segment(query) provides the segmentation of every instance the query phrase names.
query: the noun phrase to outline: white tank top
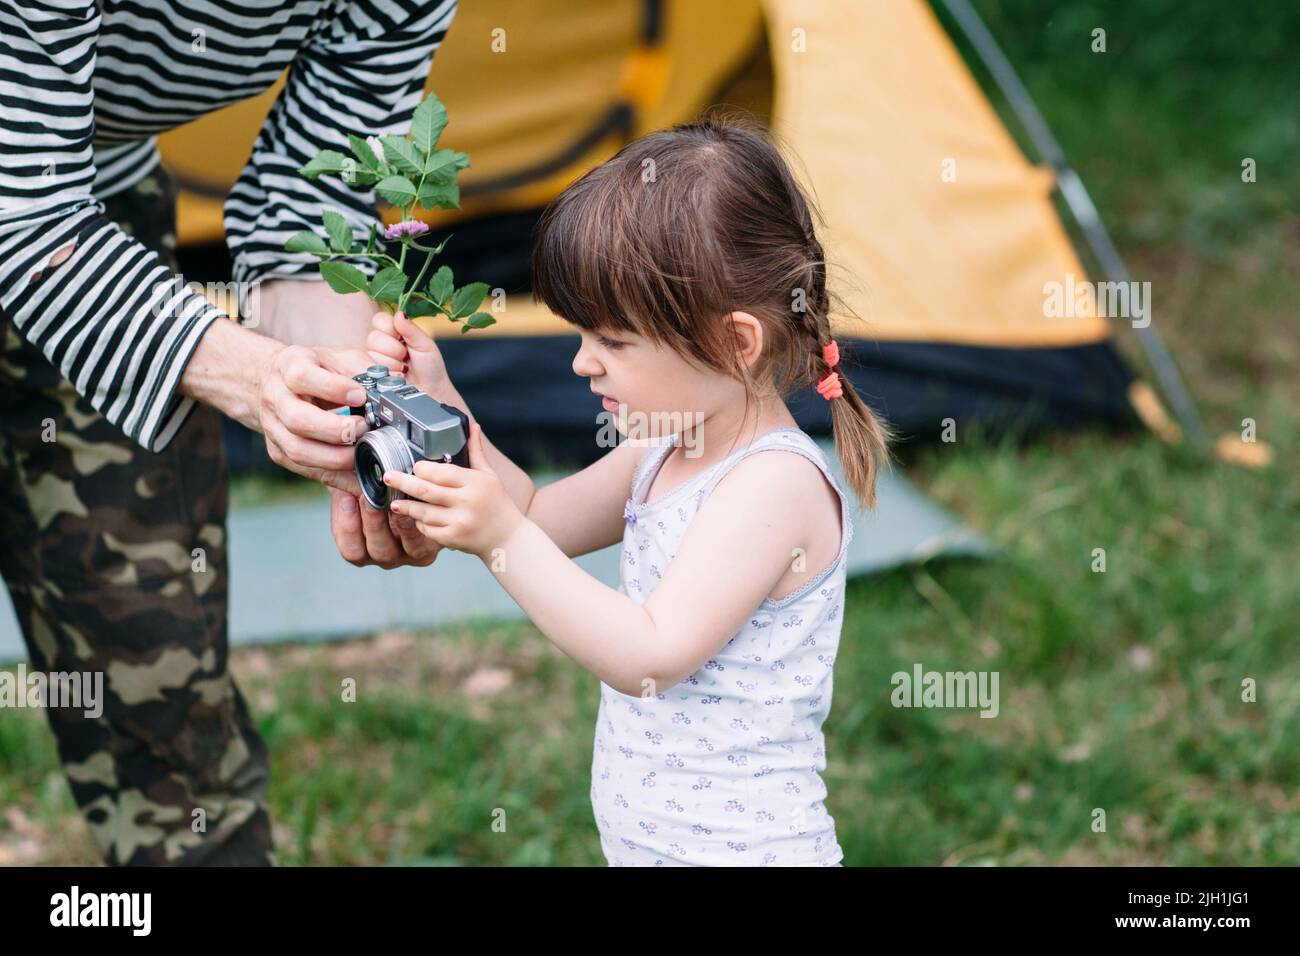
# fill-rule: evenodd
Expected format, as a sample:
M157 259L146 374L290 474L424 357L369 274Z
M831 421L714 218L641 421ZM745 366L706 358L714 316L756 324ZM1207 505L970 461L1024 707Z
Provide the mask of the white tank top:
M702 668L676 685L644 698L622 694L603 683L594 743L591 796L604 853L610 865L837 865L843 856L823 800L827 792L820 775L826 765L822 725L831 707L832 675L843 615L847 548L853 532L848 501L831 474L824 453L808 435L796 428L782 428L764 433L720 462L645 505L644 499L655 475L681 438L677 435L646 452L634 475L621 556L621 590L640 605L651 595L671 562L694 514L715 485L742 459L769 448L799 453L819 466L841 498L842 533L838 556L827 568L808 568L809 580L781 601L763 600L743 626Z

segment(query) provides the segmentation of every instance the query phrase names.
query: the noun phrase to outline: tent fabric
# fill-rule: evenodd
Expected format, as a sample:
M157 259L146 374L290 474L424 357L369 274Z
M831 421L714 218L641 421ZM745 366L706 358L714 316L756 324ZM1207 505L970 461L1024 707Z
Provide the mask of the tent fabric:
M433 225L542 205L581 172L609 156L630 136L694 117L766 30L775 77L773 126L790 147L828 222L824 235L833 270L846 278L840 291L864 325L839 317L847 333L877 339L1052 348L1107 339L1107 324L1087 302L1085 315L1045 318L1043 285L1085 277L1051 205L1052 173L1026 162L924 0L860 3L849 0L734 0L666 4L656 47L646 46L643 21L660 5L628 0L592 6L579 0L547 0L533 4L466 3L436 60L428 83L449 107L448 143L471 154L473 165L463 176L464 210L426 214ZM218 237L210 212L200 216L197 191L216 203L237 174L278 87L162 137L163 156L185 183L179 230L182 243ZM526 304L488 335L528 335L558 330L560 320ZM552 175L528 182L528 171L557 166ZM499 34L506 50L494 53L492 43Z
M1021 427L1137 422L1129 396L1134 381L1113 348L1107 324L1086 296L1076 314L1049 318L1045 304L1050 283L1077 287L1086 277L1051 203L1052 173L1026 162L925 0L861 3L854 0L613 0L596 6L577 0L464 3L428 81L450 109L444 144L470 152L473 165L462 175L463 209L427 212L436 239L452 234L445 259L461 281L480 280L507 293L496 325L464 337L446 321L424 323L439 338L457 383L494 439L516 444L571 448L581 461L595 456L592 396L571 371L575 332L528 295L530 233L541 207L567 183L639 133L693 118L712 104L734 104L767 116L820 209L833 289L850 308L832 319L857 390L908 437L935 431L945 419ZM183 258L218 229L220 197L238 173L274 90L162 137L164 159L183 179L179 229ZM810 391L792 402L801 426L820 433L830 422L824 403Z
M1052 175L1026 162L923 0L864 4L801 0L765 0L770 57L776 75L773 127L792 150L794 164L826 218L823 238L838 291L852 312L836 316L835 327L846 336L875 340L954 343L1011 348L1061 347L1107 341L1110 329L1088 297L1074 315L1045 316L1045 286L1077 287L1086 277L1051 204ZM508 316L484 336L529 336L561 331L562 323L538 304L512 302ZM694 111L665 116L662 125L694 116ZM696 78L701 84L716 78L716 72Z
M528 3L481 0L460 5L452 28L434 60L426 91L435 91L450 111L444 144L470 154L473 165L461 174L462 210L420 213L433 225L541 206L581 173L608 158L633 137L693 115L763 37L760 0L676 0L666 3L655 0L532 0ZM284 83L283 76L270 90L161 136L160 147L166 163L182 182L178 238L182 245L222 240L221 201L241 170L261 124Z
M775 129L796 149L828 222L824 242L829 258L859 279L843 290L873 339L952 342L1010 347L1054 347L1106 340L1107 322L1095 314L1049 319L1044 317L1044 285L1085 277L1051 204L1052 175L1027 163L928 6L920 0L877 3L827 3L822 0L767 0L765 5L776 77Z
M907 439L939 434L949 418L963 430L975 421L993 431L1103 423L1115 426L1131 425L1133 417L1125 392L1130 377L1107 343L1061 349L1017 350L951 345L842 339L841 371L848 374L867 402ZM601 407L585 380L573 374L571 365L580 343L577 335L501 337L489 345L462 337L438 339L452 379L485 429L504 452L531 460L549 455L577 462L595 461L602 451L594 444ZM805 389L792 396L788 406L799 425L811 434L830 433L830 407L814 390Z

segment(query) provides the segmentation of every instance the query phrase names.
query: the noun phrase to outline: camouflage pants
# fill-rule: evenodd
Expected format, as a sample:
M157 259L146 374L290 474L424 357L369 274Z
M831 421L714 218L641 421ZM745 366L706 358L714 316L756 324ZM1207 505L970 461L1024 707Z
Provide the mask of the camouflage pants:
M46 707L72 793L105 860L110 864L274 864L265 794L269 776L267 752L227 667L226 468L218 413L200 405L165 450L155 455L134 444L79 397L71 385L0 313L0 568L16 609L31 660L29 672L103 673L102 715L91 719L82 709ZM132 189L106 199L107 214L175 268L175 188L161 168Z

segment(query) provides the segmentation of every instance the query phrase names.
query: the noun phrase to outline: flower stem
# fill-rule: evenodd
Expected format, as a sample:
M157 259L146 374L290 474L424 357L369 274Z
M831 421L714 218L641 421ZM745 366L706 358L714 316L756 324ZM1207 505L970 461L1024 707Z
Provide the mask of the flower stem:
M329 253L325 256L330 259L339 258L345 258L350 256L377 259L383 260L388 264L395 267L399 265L398 260L384 253L372 253L350 252L348 253Z
M419 290L424 277L433 259L433 252L427 252L424 264L421 267L410 289L403 293L399 300L400 304L399 309L403 311L408 303L410 298L415 292Z

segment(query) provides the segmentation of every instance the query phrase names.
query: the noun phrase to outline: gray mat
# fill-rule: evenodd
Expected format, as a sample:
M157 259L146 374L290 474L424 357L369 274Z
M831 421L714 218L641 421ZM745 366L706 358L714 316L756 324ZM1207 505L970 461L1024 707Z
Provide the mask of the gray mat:
M230 635L234 645L282 640L338 638L391 628L423 628L482 617L519 618L523 613L476 558L448 550L429 569L402 568L391 571L350 566L338 554L329 532L327 499L317 501L232 510L229 520L230 548ZM885 473L878 482L878 509L870 515L860 511L854 515L855 535L849 549L850 575L865 574L943 554L990 556L995 549L897 473ZM0 587L0 661L16 661L26 655L6 589ZM596 578L617 587L619 546L579 558L578 563Z

